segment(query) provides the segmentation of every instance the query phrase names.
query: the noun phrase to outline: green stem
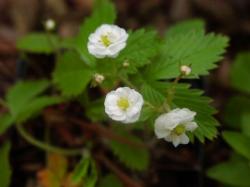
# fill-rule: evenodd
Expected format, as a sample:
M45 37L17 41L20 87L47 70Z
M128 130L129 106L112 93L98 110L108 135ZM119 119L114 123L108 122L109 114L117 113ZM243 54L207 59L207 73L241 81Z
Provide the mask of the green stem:
M134 89L137 89L135 85L132 84L134 83L132 83L127 79L120 75L119 76L119 77L123 83L124 83L128 86Z
M22 124L17 124L16 127L19 133L26 141L35 146L46 151L52 152L56 153L70 156L77 155L82 155L83 153L83 149L67 149L61 148L47 144L43 142L36 139L32 136L23 128Z
M52 38L51 32L50 31L46 31L46 35L49 43L51 47L55 52L57 59L59 57L60 53L59 49L58 48L54 42Z
M166 99L166 103L165 106L166 104L166 108L169 112L170 111L172 103L173 97L175 93L177 83L179 82L183 75L182 74L177 77L176 78L173 82L172 85L168 91L168 94Z

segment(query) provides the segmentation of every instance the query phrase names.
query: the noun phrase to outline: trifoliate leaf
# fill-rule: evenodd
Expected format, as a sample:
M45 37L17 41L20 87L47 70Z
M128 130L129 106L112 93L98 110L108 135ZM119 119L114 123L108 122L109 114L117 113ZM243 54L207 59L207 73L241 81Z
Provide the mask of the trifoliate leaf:
M112 187L110 186L115 187L123 187L123 186L119 179L115 176L110 174L111 175L108 175L101 179L100 183L99 183L98 187Z
M205 32L205 22L203 20L199 19L194 19L190 20L179 22L176 24L170 27L167 31L165 36L166 38L175 36L176 35L181 34L192 31L193 32L201 31Z
M159 43L156 37L157 33L154 31L146 31L143 29L141 29L134 32L131 32L128 39L126 48L120 52L119 57L118 55L117 61L120 61L123 65L124 67L124 62L125 63L129 64L123 68L127 70L127 71L131 73L135 72L136 68L141 67L146 64L150 63L150 58L154 57L159 49Z
M66 53L59 57L53 74L53 81L62 92L63 95L68 96L74 96L78 95L85 90L85 89L87 85L90 81L93 75L93 74L92 70L88 68L77 53L73 52L66 52Z
M217 120L212 116L216 111L210 104L212 100L210 98L203 96L203 91L196 89L190 89L190 85L186 84L179 84L175 85L175 89L173 89L173 85L168 82L164 82L154 81L150 83L151 87L150 88L150 93L148 90L146 96L144 91L142 92L147 99L152 98L148 101L154 104L158 103L163 105L164 100L166 101L168 97L172 97L172 105L169 107L176 108L187 108L197 113L195 120L199 126L194 132L195 136L203 143L206 137L211 140L217 135L217 128L218 124ZM143 84L142 88L146 86ZM173 92L174 94L170 96Z
M28 52L37 53L50 53L54 52L55 49L58 48L59 44L59 38L55 35L48 35L45 33L31 33L21 38L21 39L17 41L17 48L24 51Z
M109 145L113 152L120 160L122 162L129 168L137 170L146 170L147 167L149 162L149 152L145 149L147 148L136 146L136 144L133 148L133 145L124 144L117 141L111 141ZM129 140L136 143L142 143L142 141L135 136L132 135L127 132L122 132L117 129L118 130L114 131L125 137Z
M211 178L219 181L225 184L240 187L250 187L249 179L250 173L250 167L248 162L246 161L237 161L239 162L233 161L229 161L227 162L221 163L211 168L207 171L207 175Z
M250 137L247 136L241 133L237 132L234 132L227 131L223 132L223 137L228 144L238 153L244 156L249 159L250 159L250 146L249 148L250 141Z
M4 144L0 147L0 162L1 170L0 175L1 187L8 187L10 186L11 178L11 169L9 161L9 155L11 144L8 142Z
M89 35L97 29L100 25L105 24L113 24L116 18L116 13L114 5L108 0L96 0L95 3L94 9L92 15L84 21L80 28L80 30L76 40L76 44L78 49L81 54L83 59L84 59L85 63L92 64L94 63L94 57L89 54L87 47L88 39Z
M231 84L232 86L240 91L250 93L250 82L245 80L249 80L250 78L250 53L248 52L244 52L246 53L241 53L237 56L235 61L232 66L231 71Z
M181 74L179 69L180 65L190 65L192 69L191 76L190 78L196 78L201 75L207 75L208 71L216 67L215 63L222 59L222 55L225 51L228 44L228 38L224 36L212 34L205 35L203 31L197 31L195 32L192 31L176 35L172 37L168 37L165 39L163 47L161 48L160 55L159 59L157 60L148 67L145 73L145 76L152 80L165 79L174 78Z

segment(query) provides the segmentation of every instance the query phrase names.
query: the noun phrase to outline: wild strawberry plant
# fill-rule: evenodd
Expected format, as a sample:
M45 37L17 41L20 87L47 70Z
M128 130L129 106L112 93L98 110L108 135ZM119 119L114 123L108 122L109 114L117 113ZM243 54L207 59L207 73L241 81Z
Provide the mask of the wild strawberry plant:
M228 37L216 34L205 32L205 25L202 20L193 20L179 23L167 29L164 35L160 36L155 29L143 29L133 30L116 25L116 11L114 5L107 0L97 0L92 15L83 21L76 36L71 38L63 38L55 33L56 23L49 19L45 24L45 32L36 32L26 35L17 42L17 47L24 56L28 53L36 54L53 55L55 59L55 67L49 79L29 80L25 79L19 80L9 90L1 103L8 111L0 117L0 133L4 134L9 127L15 126L22 137L31 144L47 152L50 163L47 169L40 173L41 184L44 184L44 177L56 186L61 186L63 181L68 186L84 186L89 187L96 186L97 182L101 186L120 186L119 178L126 186L140 186L129 177L121 175L108 159L109 150L128 168L135 171L142 171L147 169L149 162L149 153L147 146L152 139L158 138L162 141L170 142L176 147L197 140L204 143L206 139L213 140L217 135L218 122L213 116L216 111L210 104L212 100L204 95L202 90L195 89L188 83L182 83L182 80L193 80L209 74L210 70L214 69L222 58L228 43ZM34 118L42 116L48 107L56 108L66 104L81 105L81 115L59 113L59 123L80 126L84 131L79 136L87 139L80 145L66 148L49 140L45 141L38 139L28 131L25 125ZM1 149L1 162L5 163L0 176L0 181L4 181L4 187L9 185L11 173L8 163L8 153L11 145L7 143ZM72 171L68 168L65 159L66 155L76 158L82 157ZM104 176L101 168L97 167L100 163L104 165L114 174ZM134 134L135 130L141 134L145 131L150 134L150 138L145 140ZM53 159L60 161L65 164L53 165ZM54 167L58 167L59 179L55 174ZM45 133L50 127L45 122L44 124ZM48 136L53 137L52 129Z

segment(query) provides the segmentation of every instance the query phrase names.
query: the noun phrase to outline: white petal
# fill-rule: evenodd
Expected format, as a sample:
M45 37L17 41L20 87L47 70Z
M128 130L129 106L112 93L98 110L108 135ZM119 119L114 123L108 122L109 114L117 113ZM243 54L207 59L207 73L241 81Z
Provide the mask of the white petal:
M112 56L118 54L121 50L125 48L126 44L127 43L122 42L124 43L119 43L111 44L108 48L109 55L108 53L108 55Z
M137 121L138 121L139 117L140 117L140 113L138 113L133 116L127 116L125 120L121 121L124 123L133 123Z
M182 123L193 121L196 114L196 112L194 112L186 108L182 108L184 109L179 110L178 114L182 120Z
M180 136L173 135L172 138L172 142L175 147L177 147L181 142Z
M179 136L180 142L182 144L188 144L189 143L189 139L187 135L184 133L183 134Z
M164 127L165 129L172 130L178 125L178 121L177 121L172 118L171 119L171 114L167 113L165 113L161 115L155 120L155 125L157 126L161 126L162 128Z
M189 131L194 131L198 126L196 122L189 122L185 124L186 130Z
M165 138L169 137L169 136L171 132L169 130L156 128L154 130L157 138L160 139L161 138Z
M121 113L120 114L120 115L116 113L111 113L113 114L109 114L109 117L114 120L117 121L122 121L126 120L126 115Z

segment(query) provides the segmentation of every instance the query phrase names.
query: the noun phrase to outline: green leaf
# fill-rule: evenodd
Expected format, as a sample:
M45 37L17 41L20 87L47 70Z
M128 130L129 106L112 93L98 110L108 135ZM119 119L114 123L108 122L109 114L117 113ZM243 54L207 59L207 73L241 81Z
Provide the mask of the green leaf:
M235 96L231 98L230 99L225 108L224 114L223 115L224 121L225 121L227 125L236 129L240 129L242 121L242 116L245 115L249 114L250 116L250 99L244 96Z
M219 125L218 121L212 116L216 113L216 111L210 104L212 101L209 97L203 96L203 91L196 89L191 89L189 88L190 86L186 84L182 84L184 85L178 85L176 89L176 93L174 97L173 102L176 106L176 107L183 108L188 108L193 111L197 113L195 120L198 124L198 128L194 131L195 136L202 142L204 142L205 138L207 138L211 140L217 136L217 126Z
M39 97L34 99L30 101L24 106L21 109L16 117L16 119L18 122L22 122L27 120L32 117L38 114L39 114L42 109L52 105L58 104L64 101L64 99L60 97L56 96L41 96Z
M203 20L199 19L194 19L190 20L179 22L176 24L170 27L167 31L165 36L166 38L175 36L179 34L181 34L192 31L193 32L201 31L205 32L205 22Z
M242 120L241 118L242 122L241 125L242 133L250 137L250 113L248 114L246 114L242 115Z
M6 98L8 107L9 107L10 111L13 116L16 116L28 102L33 99L38 95L42 93L44 90L48 88L49 84L50 83L46 80L39 80L37 81L21 81L17 82L14 86L10 88L7 94Z
M0 162L1 170L0 175L1 187L8 187L10 186L11 178L11 169L9 161L9 154L11 146L12 145L8 142L4 144L0 147Z
M225 51L228 44L228 38L224 36L212 34L205 35L203 31L197 31L195 32L192 31L176 35L172 37L167 37L161 50L159 59L150 65L145 72L145 76L152 80L166 79L178 77L180 73L179 69L180 65L191 65L192 69L192 73L190 78L196 78L199 76L208 74L208 71L216 67L215 63L222 59L222 55Z
M2 134L13 124L14 120L12 116L8 113L1 115L0 118L0 135Z
M96 185L96 183L98 178L96 165L94 160L91 159L90 164L90 171L88 176L86 178L85 176L84 183L84 187L95 187Z
M236 162L228 161L230 162L225 162L217 165L211 168L207 171L207 175L211 178L219 181L226 184L239 187L250 187L249 179L250 175L250 167L248 162Z
M93 56L90 55L87 48L88 38L90 34L94 32L97 28L98 27L103 24L113 24L116 18L116 13L114 5L108 0L96 0L93 12L91 16L85 20L83 24L81 25L79 33L76 40L76 45L86 63L91 64L93 64L94 60Z
M92 78L93 73L91 69L88 68L77 53L71 52L66 52L66 53L59 57L58 61L57 62L56 67L53 73L53 81L62 92L63 95L68 96L74 96L78 95L85 90L86 87Z
M134 73L136 69L136 68L144 66L146 64L150 63L150 58L154 57L157 53L159 48L159 43L157 39L157 33L154 31L146 31L143 29L141 29L136 31L129 34L129 38L128 39L126 49L122 50L117 59L117 61L119 61L122 63L126 62L130 65L126 68L128 72Z
M231 71L231 85L235 88L243 92L245 92L250 93L250 82L245 80L249 80L250 78L250 54L249 52L245 52L243 53L239 53L241 54L237 55L236 59L232 66Z
M119 179L115 176L111 174L108 175L101 179L100 183L99 183L98 187L112 187L110 186L115 187L123 187L123 186Z
M143 122L150 119L154 118L156 114L154 108L153 108L150 106L144 106L142 109L140 117L138 121L139 122ZM139 126L135 125L135 129L136 128Z
M48 39L48 37L46 33L32 33L23 37L19 40L17 42L17 48L24 51L28 52L37 53L46 53L48 54L54 52L54 47L56 47L57 48L59 44L59 38L55 35L50 35Z
M154 84L150 84L144 83L141 88L141 92L143 96L144 100L145 100L157 107L162 105L166 98L166 94L165 96L157 90L152 86L150 86Z
M86 109L85 113L88 118L92 120L90 121L96 122L105 120L107 117L107 116L104 111L104 100L102 99L101 99L91 102L85 107Z
M140 170L140 171L145 170L146 170L149 163L149 153L146 148L142 147L125 144L115 141L111 141L109 145L110 145L110 147L113 152L120 160L122 162L128 167L131 169ZM138 143L142 143L142 141L135 136L132 135L127 132L116 129L115 133L116 132L121 135L125 138L133 142Z
M44 96L38 96L49 87L49 82L46 80L39 80L37 81L21 81L19 82L11 88L10 89L7 94L6 101L7 99L7 105L9 108L11 116L8 122L11 123L14 121L21 122L25 121L32 117L41 111L45 107L59 103L63 101L63 98L55 96L54 97Z
M86 157L84 158L78 163L73 172L72 177L72 182L75 184L77 184L81 182L83 178L85 178L88 173L88 171L90 164L90 160L91 162L90 158L86 158Z
M247 158L250 159L250 146L249 148L250 142L250 137L247 136L241 133L237 132L234 132L226 131L224 132L223 133L223 137L226 142L238 153Z

